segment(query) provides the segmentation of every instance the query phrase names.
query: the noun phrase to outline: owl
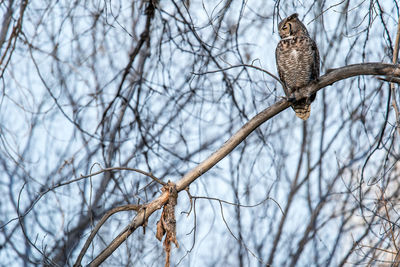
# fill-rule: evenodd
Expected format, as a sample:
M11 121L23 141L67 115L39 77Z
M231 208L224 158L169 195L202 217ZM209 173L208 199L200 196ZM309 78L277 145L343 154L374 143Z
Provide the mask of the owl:
M293 93L297 91L301 92L302 88L314 81L319 77L320 61L318 49L315 42L311 39L305 26L298 18L298 14L295 13L284 19L278 24L278 29L281 39L278 44L276 50L276 62L279 76L286 88L285 92L289 98ZM296 116L306 121L310 115L311 109L310 104L316 98L316 93L306 98L298 100L291 104L293 109L294 109Z

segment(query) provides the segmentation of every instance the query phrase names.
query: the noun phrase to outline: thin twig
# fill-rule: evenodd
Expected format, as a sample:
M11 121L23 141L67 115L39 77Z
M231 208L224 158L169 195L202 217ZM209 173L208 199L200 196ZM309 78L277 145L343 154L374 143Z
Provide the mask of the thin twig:
M58 267L59 265L51 260L48 256L31 241L26 232L23 220L24 220L24 216L20 214L20 205L21 195L24 188L27 183L24 183L20 190L18 195L17 206L17 216L20 227L23 234L27 242L37 251L43 256L43 261L50 265Z
M387 219L387 220L389 223L390 235L392 239L394 247L397 253L399 250L396 243L396 238L394 233L393 230L394 224L393 226L390 217L390 215L387 206L387 200L385 198L383 190L381 190L381 195L382 193L381 200L382 200L386 215Z
M392 105L394 109L396 118L397 125L397 129L400 135L400 119L399 110L396 98L395 85L393 82L390 82L390 87L392 95ZM399 15L398 22L398 26L397 31L394 48L393 55L393 64L397 64L399 48L400 36L400 17ZM393 267L399 267L400 263L400 251L397 247L396 245L396 241L394 239L394 244L397 251L397 254L392 264ZM393 238L393 233L392 236Z
M139 211L142 206L142 205L127 204L119 207L114 208L108 211L101 219L97 224L86 241L76 261L73 266L75 267L80 266L81 266L81 262L86 252L94 238L97 233L100 229L102 225L106 222L109 217L118 212L124 211L128 211L132 210Z
M387 82L400 84L400 78L392 77L378 77L376 78L383 81L387 81Z
M216 201L226 204L234 206L236 206L244 208L253 208L258 206L264 203L269 200L271 200L277 205L281 212L284 217L285 215L285 214L278 202L274 199L270 197L269 196L260 202L252 205L245 205L231 202L217 198L210 197L196 196L190 196L191 198L196 199L204 199Z
M111 167L109 168L105 168L100 170L100 171L92 173L88 175L82 175L78 178L62 183L59 184L53 187L53 188L62 186L79 181L90 177L95 176L104 172L110 171L121 170L133 171L144 175L147 176L152 179L156 182L164 186L167 184L158 178L153 175L153 174L139 169L126 167Z
M283 84L281 80L270 72L266 70L256 66L248 64L238 64L240 65L235 65L228 67L216 70L212 70L204 72L198 73L196 73L192 72L193 75L201 75L215 73L222 72L231 69L241 67L247 67L256 69L263 72L267 74L276 80L283 86Z
M398 105L396 97L395 86L396 85L392 82L390 83L390 87L392 98L392 105L394 109L396 118L397 125L397 129L400 135L400 117ZM395 42L393 54L393 64L396 64L398 59L399 46L400 36L400 15L398 21L398 25L397 32Z
M28 207L26 211L20 216L23 217L30 213L30 212L40 199L49 192L57 188L74 183L83 179L98 175L105 172L109 171L124 170L137 172L144 175L149 177L158 183L164 186L167 184L156 177L152 174L139 169L124 167L111 167L109 168L101 169L101 170L94 173L91 173L87 175L82 175L78 178L61 183L59 183L41 191L40 193L32 203L30 207ZM0 229L6 226L13 221L17 220L19 218L15 218L8 220L5 224L1 225L0 224Z

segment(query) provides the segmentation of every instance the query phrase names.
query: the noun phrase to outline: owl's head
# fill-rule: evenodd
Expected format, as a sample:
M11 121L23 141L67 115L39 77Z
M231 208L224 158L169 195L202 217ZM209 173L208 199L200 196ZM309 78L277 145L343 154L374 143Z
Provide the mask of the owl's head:
M281 38L286 38L292 36L302 36L307 35L308 37L308 32L305 26L298 18L298 15L299 14L295 13L282 20L278 25L278 31Z

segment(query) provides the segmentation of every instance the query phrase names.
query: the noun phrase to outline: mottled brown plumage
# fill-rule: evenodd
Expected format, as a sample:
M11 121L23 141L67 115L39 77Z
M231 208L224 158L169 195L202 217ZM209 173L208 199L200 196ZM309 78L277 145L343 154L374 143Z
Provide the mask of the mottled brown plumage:
M300 90L318 78L319 74L320 62L318 49L315 42L311 39L305 26L298 18L298 14L294 14L280 21L278 29L281 39L276 48L276 60L279 76L286 88L285 92L289 98L295 91ZM313 94L307 98L299 100L293 103L292 106L297 116L305 121L309 117L311 109L310 107L311 103L315 98L317 94Z

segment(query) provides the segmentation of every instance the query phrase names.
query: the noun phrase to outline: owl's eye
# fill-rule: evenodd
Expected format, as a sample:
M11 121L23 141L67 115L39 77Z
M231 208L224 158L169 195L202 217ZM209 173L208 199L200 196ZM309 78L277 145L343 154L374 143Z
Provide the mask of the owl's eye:
M289 28L289 34L292 34L292 28L291 23L289 23L285 25L286 29Z
M288 29L287 28L286 24L285 27L284 25L282 29L284 30Z

